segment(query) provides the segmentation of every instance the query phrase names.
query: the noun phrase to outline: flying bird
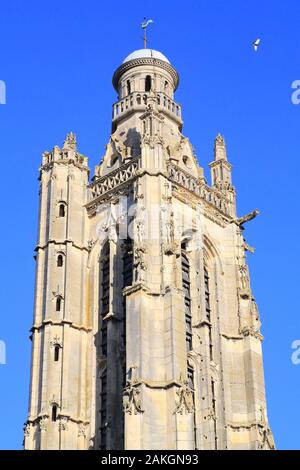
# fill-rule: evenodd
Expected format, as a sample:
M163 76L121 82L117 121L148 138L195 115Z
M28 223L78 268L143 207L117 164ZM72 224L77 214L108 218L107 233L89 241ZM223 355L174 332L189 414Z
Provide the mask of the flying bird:
M154 22L153 21L152 19L146 20L146 18L144 18L144 20L141 25L142 30L143 29L146 29L149 24Z
M256 39L252 44L255 52L257 51L261 41L261 39Z

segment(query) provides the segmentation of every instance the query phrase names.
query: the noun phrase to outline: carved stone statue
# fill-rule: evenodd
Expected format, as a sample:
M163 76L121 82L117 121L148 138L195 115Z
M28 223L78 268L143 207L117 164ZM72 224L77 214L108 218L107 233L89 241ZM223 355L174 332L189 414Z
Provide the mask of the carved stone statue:
M258 449L263 450L273 450L275 449L275 445L273 435L271 430L266 420L266 414L265 410L262 405L260 408L260 413L261 415L259 424L258 422L259 430L259 436Z
M144 410L142 410L141 405L141 399L140 395L141 391L138 385L133 384L132 381L128 380L125 388L123 392L123 407L124 413L127 413L131 415L133 414L144 413Z
M176 393L178 397L176 408L174 412L175 413L183 414L184 413L186 414L194 412L194 393L192 389L190 387L188 382L184 381L182 385Z
M140 244L136 244L136 246L134 250L134 265L136 274L135 279L138 283L144 281L144 274L147 269L148 266L146 261L145 260L144 255L146 251L146 249L144 245Z

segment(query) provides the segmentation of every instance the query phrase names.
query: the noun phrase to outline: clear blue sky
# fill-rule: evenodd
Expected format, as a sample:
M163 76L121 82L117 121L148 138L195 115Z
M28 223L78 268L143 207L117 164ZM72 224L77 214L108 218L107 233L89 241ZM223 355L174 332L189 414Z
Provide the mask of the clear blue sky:
M299 213L300 107L291 103L291 83L300 78L299 60L300 40L300 0L279 1L269 0L252 1L236 0L111 1L81 0L72 1L2 0L0 15L0 78L7 84L7 105L0 105L1 203L1 297L0 338L7 344L7 365L0 365L0 449L19 449L22 442L22 425L26 419L30 363L29 329L32 323L34 276L33 250L36 242L38 189L37 175L42 152L62 143L67 132L73 129L77 134L80 151L90 157L91 169L99 161L110 132L111 106L116 97L110 82L113 72L127 54L142 47L140 23L144 16L155 19L149 34L150 46L165 53L179 72L181 80L176 99L183 105L184 132L195 146L200 164L207 170L213 155L213 139L219 131L226 136L229 158L234 167L233 176L238 195L238 211L241 216L258 207L262 214L246 226L246 240L257 249L255 255L249 255L253 290L259 305L265 338L264 357L269 417L278 449L300 449L299 420L300 367L291 363L291 342L300 338L299 263ZM262 38L261 48L256 55L250 46L256 37Z

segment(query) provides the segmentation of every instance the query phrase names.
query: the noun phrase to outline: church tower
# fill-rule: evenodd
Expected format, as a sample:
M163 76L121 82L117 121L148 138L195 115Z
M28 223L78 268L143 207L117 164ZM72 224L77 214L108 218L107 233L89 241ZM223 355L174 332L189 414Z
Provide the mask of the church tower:
M38 243L36 249L36 277L34 323L32 329L32 369L28 420L24 428L26 449L176 449L181 450L274 449L274 442L267 418L259 314L250 285L246 251L254 251L244 240L244 224L255 217L258 210L239 218L236 213L236 198L224 138L219 134L215 140L214 159L211 165L211 186L207 183L190 142L182 133L183 123L181 109L174 96L179 80L178 73L163 54L150 48L131 53L114 73L113 84L118 96L112 110L112 132L103 157L90 181L87 158L78 152L75 134L69 133L63 146L44 153L40 174L40 206Z

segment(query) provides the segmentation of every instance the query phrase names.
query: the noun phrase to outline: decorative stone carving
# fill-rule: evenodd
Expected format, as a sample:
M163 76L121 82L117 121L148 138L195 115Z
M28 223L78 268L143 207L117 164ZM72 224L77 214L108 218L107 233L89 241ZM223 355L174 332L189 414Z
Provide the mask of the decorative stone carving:
M259 331L261 327L260 317L259 314L258 307L254 298L252 298L251 303L251 312L252 324L255 330Z
M136 220L136 235L138 243L143 241L144 233L144 224L143 222L138 220L137 222Z
M59 286L58 286L56 291L52 291L53 297L52 299L53 301L56 300L57 297L61 297L59 298L63 299L63 296L61 292L60 293L60 289Z
M256 209L250 213L242 217L235 220L236 224L240 226L241 226L245 223L252 220L253 219L258 215L259 215L259 210Z
M158 145L164 146L164 141L162 137L158 135L150 136L152 135L145 135L143 136L141 141L142 145L146 145L153 149Z
M209 205L214 206L218 209L215 213L215 217L221 218L222 214L218 211L221 211L227 215L230 213L230 202L224 194L216 188L211 188L205 183L197 178L186 172L173 163L169 163L167 168L169 177L175 184L180 186L184 189L190 192L195 194L199 199L199 197L209 204ZM175 190L178 190L177 186Z
M175 90L178 84L179 78L178 74L174 67L170 64L157 58L148 57L146 58L135 58L129 61L124 63L118 68L114 74L113 79L113 84L116 90L118 90L118 85L120 77L127 71L133 67L142 66L142 65L151 67L155 65L159 64L159 67L165 69L167 73L171 75L174 83Z
M266 412L263 406L260 406L260 422L258 423L259 429L259 436L258 449L263 450L273 450L275 449L275 445L273 435L271 430L267 422L266 417Z
M24 427L24 436L25 438L30 436L31 432L31 422L30 424L29 422L25 424Z
M95 245L97 241L98 240L91 238L93 239L89 239L87 242L88 249L90 252Z
M248 266L245 264L238 266L239 280L239 282L241 291L241 295L243 298L247 298L249 296L250 292L250 284Z
M55 405L59 407L59 401L56 396L54 393L50 401L49 402L50 406L51 406Z
M44 415L46 416L42 416L39 421L39 427L41 432L47 430L48 420L48 416Z
M144 281L145 270L146 272L148 268L148 264L145 260L146 247L145 244L141 243L136 243L134 247L134 263L133 263L135 270L135 280L136 282L140 282Z
M63 148L66 149L76 150L77 142L75 133L71 132L70 132L66 137Z
M255 252L255 248L254 248L247 244L245 240L244 241L243 246L244 250L249 252L253 254Z
M145 207L142 205L138 204L136 210L134 222L134 238L138 243L142 243L143 242L145 233L144 234L145 218Z
M113 204L110 204L107 208L107 217L106 222L102 224L101 228L103 233L107 233L108 237L109 240L112 241L117 242L117 217L115 213L115 208Z
M64 431L68 429L68 422L69 418L66 416L60 415L59 420L59 429L60 431Z
M162 219L161 230L161 234L163 242L162 247L163 247L163 251L166 255L175 254L178 244L175 243L175 233L174 214L172 206L172 190L170 187L169 183L165 183L165 194L162 198L165 202L161 205Z
M263 337L262 336L259 330L259 329L256 328L252 326L245 326L242 330L241 332L244 337L251 336L262 340Z
M117 169L102 177L96 179L90 186L92 198L100 198L108 192L115 189L119 186L131 180L136 176L138 168L138 163L137 159L131 160L131 161L122 165ZM86 205L89 209L93 202L92 201Z
M122 158L122 159L126 158L127 154L127 150L126 147L120 138L120 137L114 134L111 137L110 143L108 144L108 148L110 144L111 145L113 153L115 154L119 154Z
M80 423L78 427L78 437L82 437L86 438L86 426L82 423Z
M57 345L61 347L62 349L62 342L61 338L57 335L56 334L50 342L50 347L53 347Z
M135 187L135 198L136 200L140 200L144 199L144 194L142 192L141 187L142 185L140 181L138 180Z
M204 419L209 420L214 420L215 422L216 418L215 411L212 409L211 408L205 416Z
M178 397L175 410L173 414L178 413L182 415L184 413L186 414L194 412L194 393L192 389L190 387L188 381L184 381L180 388L176 392L176 393Z
M141 398L140 396L141 392L139 384L134 383L134 381L130 380L129 380L123 392L123 409L124 413L128 413L130 415L134 414L136 415L140 413L144 413L144 410L142 410L141 405Z
M163 222L162 226L163 232L163 239L167 244L171 244L173 242L174 236L174 214L169 203L165 205L162 205L161 209L163 213Z

